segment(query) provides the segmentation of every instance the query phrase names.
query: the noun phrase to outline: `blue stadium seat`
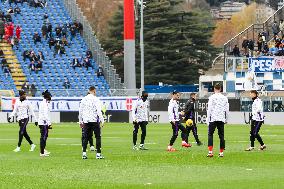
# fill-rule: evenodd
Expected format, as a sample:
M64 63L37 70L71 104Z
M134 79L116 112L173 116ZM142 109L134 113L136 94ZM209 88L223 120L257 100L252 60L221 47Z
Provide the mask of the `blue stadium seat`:
M34 44L32 37L35 32L41 33L41 28L44 22L43 16L46 12L49 16L48 20L53 26L53 30L57 24L62 24L73 21L65 8L62 0L50 0L47 7L43 9L30 7L27 3L19 6L22 12L22 15L13 15L12 18L15 25L20 25L23 30L21 34L21 42L17 51L15 48L15 53L20 63L29 83L34 83L39 90L43 90L46 88L60 89L64 92L57 90L53 91L55 96L66 96L66 92L64 90L63 83L67 77L71 85L71 89L77 89L82 93L74 92L70 93L72 96L85 95L86 91L90 85L98 85L97 94L103 96L108 95L109 86L104 78L96 78L96 71L98 67L96 62L92 60L93 69L86 70L86 68L77 68L73 69L70 65L74 55L78 58L85 54L88 49L89 49L84 39L78 33L71 43L70 47L66 47L66 55L61 56L57 55L53 57L54 50L49 48L47 40L42 39L42 43ZM39 51L42 51L45 57L45 61L43 63L43 71L36 73L34 72L30 73L28 65L29 65L29 61L24 62L22 54L27 49L34 50L37 55ZM7 87L0 83L0 89L7 89L7 88L16 90L16 86L14 84L11 76L5 77L1 71L0 76L2 80L4 79L9 81L10 85ZM7 10L10 5L6 2L0 4L1 10ZM56 35L54 31L52 35ZM99 85L97 81L101 81Z

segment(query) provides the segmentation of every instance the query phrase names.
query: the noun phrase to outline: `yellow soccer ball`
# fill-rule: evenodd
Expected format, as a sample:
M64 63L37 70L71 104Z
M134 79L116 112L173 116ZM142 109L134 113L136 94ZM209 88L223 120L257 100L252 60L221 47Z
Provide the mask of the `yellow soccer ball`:
M192 119L188 119L186 122L186 126L188 126L189 127L193 125L193 120Z

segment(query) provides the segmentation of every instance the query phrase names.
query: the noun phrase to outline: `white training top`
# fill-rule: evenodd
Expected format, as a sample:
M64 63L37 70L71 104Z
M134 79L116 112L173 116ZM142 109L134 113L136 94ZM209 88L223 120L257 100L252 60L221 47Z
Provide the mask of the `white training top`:
M149 109L149 102L147 99L145 102L140 98L138 99L137 99L133 106L132 111L132 117L133 121L141 122L144 121L148 121Z
M79 108L79 121L80 123L97 122L99 123L100 121L103 125L104 122L104 120L101 109L102 104L100 100L98 98L91 94L86 95L81 101Z
M34 118L36 122L37 119L32 106L30 102L27 100L25 100L21 102L20 99L17 99L15 105L14 104L14 109L12 113L11 113L9 117L13 117L13 116L17 115L17 119L18 121L22 119L29 118L29 112Z
M51 125L50 113L49 102L45 99L44 99L40 102L39 107L39 113L38 124L41 125Z
M257 97L253 102L252 107L252 120L259 121L264 121L263 105L262 101L261 99Z
M207 124L211 123L209 122L220 121L226 123L228 119L229 107L228 98L220 93L215 93L209 97L207 113Z
M171 99L168 106L168 111L169 121L171 122L180 121L179 116L179 111L178 113L179 107L179 106L176 100L172 99Z

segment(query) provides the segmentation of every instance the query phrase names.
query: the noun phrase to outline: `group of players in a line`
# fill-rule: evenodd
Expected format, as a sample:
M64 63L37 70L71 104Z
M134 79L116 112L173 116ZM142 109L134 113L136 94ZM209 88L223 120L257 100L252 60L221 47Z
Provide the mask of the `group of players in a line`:
M41 135L40 140L40 156L45 157L51 154L45 149L48 136L48 130L52 128L51 124L49 104L52 96L49 91L42 92L43 99L39 106L38 120L30 103L26 98L26 93L22 89L19 93L20 98L16 101L13 112L9 116L8 121L10 122L13 116L17 115L18 122L20 127L18 145L14 152L20 152L20 147L24 136L31 146L30 151L34 151L36 146L30 138L27 132L27 127L30 113L36 120L35 125L39 126ZM96 92L95 87L90 87L87 95L81 101L79 109L79 123L82 130L82 158L87 160L87 145L90 144L90 151L96 151L96 159L103 159L104 157L101 153L101 129L104 124L104 118L102 114L101 107L102 103L96 96ZM187 148L192 146L188 141L191 130L198 146L202 145L197 133L197 127L195 121L195 103L197 97L195 93L190 93L190 98L184 107L183 111L179 112L179 106L178 101L180 98L180 93L177 91L172 91L172 98L169 103L168 110L169 119L172 129L172 136L166 151L173 152L177 150L173 147L174 143L178 136L178 132L181 131L181 135L182 141L181 146ZM229 111L229 105L227 97L221 94L221 85L217 83L214 87L214 94L209 97L207 112L208 138L208 153L207 157L213 157L213 133L217 127L220 141L220 146L219 157L224 157L225 144L224 133L224 125L227 123ZM141 97L137 99L133 106L132 115L134 129L133 130L133 150L147 150L144 144L146 136L149 112L148 92L143 91ZM260 150L264 150L266 147L259 133L264 120L263 107L262 101L258 96L258 92L253 90L249 92L253 101L251 122L250 139L251 144L245 151L251 151L255 149L254 142L256 138L260 144ZM137 137L139 128L141 128L141 141L139 147L137 144ZM96 147L94 147L93 140L93 132L96 139ZM186 127L181 123L181 119L185 122Z

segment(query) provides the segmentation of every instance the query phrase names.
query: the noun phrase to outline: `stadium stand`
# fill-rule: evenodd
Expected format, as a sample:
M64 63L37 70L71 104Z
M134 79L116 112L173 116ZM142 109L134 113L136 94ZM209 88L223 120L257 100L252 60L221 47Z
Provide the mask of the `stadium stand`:
M55 40L63 40L62 39L62 31L58 38L54 28L58 26L62 27L64 24L72 26L76 21L72 20L64 6L62 1L56 0L49 0L46 7L36 7L32 6L26 2L16 5L21 9L21 14L11 14L13 23L16 33L16 26L20 26L22 30L19 44L12 47L6 43L2 41L1 48L4 53L4 58L6 58L11 72L10 74L4 74L2 69L0 69L0 74L1 80L0 85L0 89L10 89L15 91L20 88L26 81L29 85L34 84L37 90L36 97L41 95L40 91L48 89L56 96L66 96L66 91L68 92L68 96L78 96L85 95L87 88L91 85L95 85L97 89L97 96L109 96L109 85L106 81L102 73L98 74L97 73L99 66L92 57L91 62L90 62L93 68L77 67L72 67L73 59L76 58L80 61L81 65L85 57L88 50L88 47L79 32L76 32L73 40L71 40L72 36L68 26L67 38L68 46L61 45L64 50L64 54L56 54L53 46L49 47L49 41L50 37L46 38L42 36L42 25L50 23L52 26L52 35ZM24 52L33 53L37 56L41 51L45 59L42 62L42 70L31 71L30 60L24 58L23 54ZM1 1L0 6L2 12L6 14L7 11L10 7L8 1L4 2ZM41 42L34 42L34 36L37 32L41 38ZM64 83L67 79L70 84L70 89L66 89ZM12 3L12 7L15 8L17 6ZM35 62L36 66L38 64L36 60Z

